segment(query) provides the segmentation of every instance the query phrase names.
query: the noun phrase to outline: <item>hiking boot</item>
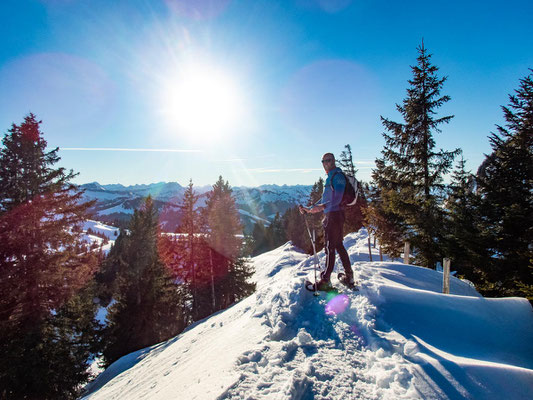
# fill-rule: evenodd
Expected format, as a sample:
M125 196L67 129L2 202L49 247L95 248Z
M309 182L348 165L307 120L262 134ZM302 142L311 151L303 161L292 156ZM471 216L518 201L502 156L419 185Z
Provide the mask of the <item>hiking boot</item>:
M324 270L322 271L320 271L319 275L321 280L324 280L326 271Z
M344 283L345 283L349 285L353 285L355 283L354 276L352 275L346 275L344 279Z
M316 284L316 289L320 291L328 291L333 289L333 288L329 280L321 279Z
M339 273L338 276L339 281L346 286L351 288L355 287L355 283L353 275L347 275L344 273Z

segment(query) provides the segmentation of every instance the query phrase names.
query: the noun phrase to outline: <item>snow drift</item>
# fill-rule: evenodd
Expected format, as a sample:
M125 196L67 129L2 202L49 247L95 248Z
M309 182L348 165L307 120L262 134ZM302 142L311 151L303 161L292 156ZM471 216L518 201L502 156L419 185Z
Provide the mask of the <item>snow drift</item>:
M452 276L449 295L441 294L442 274L428 269L394 262L369 262L366 231L345 237L345 243L360 286L359 292L345 291L338 296L322 294L317 298L303 287L304 279L313 277L313 259L289 244L253 259L257 289L255 294L228 309L199 322L171 340L130 354L115 362L90 385L85 399L349 399L528 399L533 398L533 311L527 300L519 298L490 299L482 297L468 284ZM320 262L324 264L324 253L319 253Z

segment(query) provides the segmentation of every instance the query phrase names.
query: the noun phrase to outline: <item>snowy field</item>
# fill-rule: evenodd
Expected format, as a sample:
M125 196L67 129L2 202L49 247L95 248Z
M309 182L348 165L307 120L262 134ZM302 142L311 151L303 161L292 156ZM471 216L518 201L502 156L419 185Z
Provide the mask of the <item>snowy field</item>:
M84 222L82 227L83 231L87 231L89 229L99 234L104 235L109 239L113 240L117 238L120 232L120 229L112 226L106 225L98 221L88 220Z
M109 226L97 221L92 220L88 220L83 223L82 229L83 231L83 240L89 243L95 243L102 247L101 248L104 254L107 255L113 245L115 240L120 234L120 229L115 227ZM108 239L106 244L102 237L87 233L88 229L90 229L94 232L99 235L104 236Z
M253 259L256 271L257 290L255 294L228 309L199 322L171 340L127 355L110 366L92 385L87 399L379 399L533 399L533 311L527 300L518 298L490 299L481 297L470 285L452 277L450 295L441 294L442 273L396 262L369 262L366 231L362 231L346 236L345 241L360 287L359 292L345 291L338 296L323 294L317 297L303 288L304 279L313 277L313 259L288 244ZM325 258L322 251L319 255L322 266Z

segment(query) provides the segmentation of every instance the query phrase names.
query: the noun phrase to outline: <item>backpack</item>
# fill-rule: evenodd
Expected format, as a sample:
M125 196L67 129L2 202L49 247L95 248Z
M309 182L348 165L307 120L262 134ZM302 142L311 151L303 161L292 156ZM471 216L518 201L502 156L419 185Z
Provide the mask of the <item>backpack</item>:
M346 182L342 199L340 204L343 208L352 206L356 204L359 192L359 186L357 180L352 176L347 175L342 172L337 172L332 176L331 183L332 190L334 190L333 184L333 180L336 174L339 173L343 175Z

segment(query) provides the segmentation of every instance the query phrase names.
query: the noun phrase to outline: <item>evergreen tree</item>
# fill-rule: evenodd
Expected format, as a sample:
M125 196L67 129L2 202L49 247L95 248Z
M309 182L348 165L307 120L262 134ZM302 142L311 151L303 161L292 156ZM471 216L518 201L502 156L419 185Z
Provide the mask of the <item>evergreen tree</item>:
M286 243L287 239L283 224L282 218L278 212L275 216L273 220L268 227L267 234L269 240L270 246L269 250L274 249Z
M444 216L442 209L445 194L443 178L452 166L454 158L458 153L459 149L449 152L435 149L434 132L441 132L439 126L444 123L448 123L453 116L435 117L437 109L450 100L450 96L441 96L440 92L446 79L437 77L438 68L430 63L431 56L422 44L418 49L417 65L412 67L413 77L402 105L397 105L397 109L404 118L404 123L398 123L382 117L382 122L386 130L383 134L385 141L385 146L380 159L376 160L376 168L373 172L372 176L379 193L380 205L374 209L379 215L374 219L384 221L392 226L389 232L395 232L394 236L410 241L416 252L418 262L426 266L432 266L442 255L443 239L440 232ZM401 247L401 243L386 243L390 247Z
M196 208L196 204L199 198L199 197L194 190L194 185L191 179L184 194L183 199L179 207L180 224L178 230L180 232L185 233L190 237L194 236L194 233L200 232L200 227L199 214Z
M350 207L347 207L345 211L345 216L344 233L357 232L364 224L364 218L363 211L367 204L362 185L360 184L358 197L356 204ZM356 179L357 170L354 165L352 153L350 144L346 144L345 149L340 155L339 166L343 171L345 175Z
M59 160L56 149L49 152L45 151L47 145L35 116L31 114L19 125L14 124L2 140L4 146L0 151L0 249L0 398L73 398L78 395L80 384L88 380L87 364L95 345L98 326L94 318L96 307L92 300L90 281L97 268L98 258L95 247L87 245L83 239L81 225L88 217L87 210L90 204L81 202L82 193L69 182L75 175L53 165Z
M485 250L481 226L482 220L479 211L479 198L475 189L475 177L469 172L465 170L465 160L461 157L453 174L450 186L450 193L446 202L447 218L446 223L443 228L446 228L446 253L458 273L475 282L479 282L483 279L480 274L481 268L489 261Z
M178 237L174 244L178 252L181 252L181 256L177 256L179 272L176 276L186 284L189 291L191 308L190 317L192 321L201 319L215 312L215 281L212 266L210 249L206 239L208 228L196 206L199 197L194 191L191 179L180 206L180 225L177 230L187 235Z
M117 278L119 271L126 269L126 262L125 258L128 239L127 238L128 234L126 230L120 229L119 234L106 257L102 262L100 269L96 275L95 279L97 286L99 301L103 307L107 307L112 300L114 292L117 292Z
M250 255L255 256L279 247L287 241L283 218L277 212L272 222L266 228L262 221L258 221L254 225L251 236L251 243L249 244L251 247Z
M35 196L63 191L67 188L76 189L69 183L76 175L72 170L67 173L64 168L52 167L61 159L57 154L59 148L46 152L47 143L40 130L41 121L37 120L35 115L30 113L20 125L12 124L11 128L2 140L3 147L0 151L0 169L2 173L0 177L0 211L10 210L33 199Z
M255 241L251 232L247 234L244 234L243 246L242 253L244 257L252 257L254 253L255 249Z
M180 221L179 231L187 234L186 245L188 256L185 262L185 268L188 274L188 278L192 288L192 313L195 320L198 316L198 309L199 297L198 288L199 284L198 279L198 273L197 252L194 251L197 249L197 240L195 240L195 234L200 232L199 215L196 206L199 196L194 192L192 178L185 192L180 208Z
M533 297L533 112L533 74L531 74L520 80L520 85L513 95L509 96L510 101L507 107L502 107L506 123L505 127L497 126L498 132L491 135L490 140L492 151L480 168L477 175L482 202L481 207L484 223L484 235L487 239L487 245L491 252L491 261L485 269L487 280L494 284L487 288L487 293L498 295L517 295Z
M313 254L313 249L306 226L306 220L312 235L314 229L316 248L318 252L324 245L324 240L322 224L323 215L319 213L315 214L308 214L304 215L300 214L298 207L294 207L287 210L282 218L283 228L286 240L290 240L292 244L309 254ZM324 180L321 177L313 186L306 205L310 206L318 202L322 197L324 186Z
M159 256L174 284L179 295L175 306L179 309L178 317L180 322L179 325L185 327L194 321L194 308L195 301L197 310L202 308L202 298L201 293L197 295L196 302L193 298L192 271L187 267L190 260L189 245L188 237L183 235L171 235L165 234L159 236L158 247ZM196 264L201 258L205 246L205 239L195 236L194 241ZM196 278L197 280L197 292L201 292L202 276L197 270Z
M402 249L401 244L404 237L399 227L403 221L397 214L387 211L384 206L381 189L377 185L369 187L367 192L369 193L370 201L369 205L363 211L367 229L379 242L383 252L394 258L400 257Z
M254 225L251 236L252 236L253 245L252 252L252 256L256 256L265 252L271 249L271 241L268 234L267 229L262 221L257 221Z
M197 271L197 295L197 312L194 316L194 320L202 319L210 315L219 310L217 304L221 304L220 298L217 289L217 267L216 263L217 259L212 249L209 244L207 234L205 231L201 237L197 237L197 264L199 267Z
M76 399L80 394L80 384L88 381L91 377L88 369L90 360L101 349L100 340L101 325L94 319L97 306L93 301L94 291L93 285L88 285L72 297L54 313L48 315L31 329L19 330L2 330L0 369L2 371L0 397L11 399Z
M152 199L148 196L141 210L135 210L127 236L123 238L123 253L119 255L120 265L112 267L117 270L117 289L114 295L115 303L109 307L108 324L105 331L105 348L103 352L107 366L127 353L158 343L171 337L183 330L182 288L174 283L159 255L159 236L158 217Z
M345 150L341 152L338 162L338 166L343 170L345 174L351 176L355 178L356 174L359 171L355 167L353 162L353 158L350 144L345 144Z
M213 189L208 195L204 216L208 227L207 242L210 248L209 260L212 278L214 282L215 304L215 309L218 310L226 308L238 300L252 293L251 287L256 285L250 285L246 279L251 273L251 267L238 258L241 253L242 239L238 236L242 235L242 228L234 199L232 195L232 188L220 176L218 181L213 185Z
M304 216L300 214L298 206L287 209L282 218L282 222L287 239L290 240L293 245L303 250L307 253L312 254L312 249L306 229L304 218Z
M248 296L254 292L256 287L256 284L250 281L253 275L254 271L250 266L247 260L243 257L239 257L230 263L227 279L223 280L227 282L228 287L226 291L227 300L227 307Z

